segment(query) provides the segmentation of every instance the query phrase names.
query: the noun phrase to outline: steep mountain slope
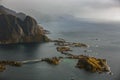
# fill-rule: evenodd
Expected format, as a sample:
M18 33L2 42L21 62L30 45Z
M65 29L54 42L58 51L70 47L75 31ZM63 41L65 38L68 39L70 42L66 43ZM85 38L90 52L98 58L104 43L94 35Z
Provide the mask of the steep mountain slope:
M44 32L43 28L39 25L38 24L35 19L31 17L26 15L23 13L16 13L16 12L6 8L2 6L0 6L0 43L3 44L18 43L23 43L38 42L43 42L48 40L48 39L44 33Z

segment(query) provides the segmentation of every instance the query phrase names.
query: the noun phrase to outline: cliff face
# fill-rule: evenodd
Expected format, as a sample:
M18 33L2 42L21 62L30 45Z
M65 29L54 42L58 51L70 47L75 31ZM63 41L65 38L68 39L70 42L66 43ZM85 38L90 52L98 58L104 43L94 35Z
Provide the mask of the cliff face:
M23 43L38 42L44 42L48 40L49 39L45 36L43 28L39 25L37 23L35 19L29 16L25 16L24 14L16 13L12 11L10 11L10 10L3 7L1 8L0 6L0 43L3 44L18 43ZM22 16L22 18L19 17Z

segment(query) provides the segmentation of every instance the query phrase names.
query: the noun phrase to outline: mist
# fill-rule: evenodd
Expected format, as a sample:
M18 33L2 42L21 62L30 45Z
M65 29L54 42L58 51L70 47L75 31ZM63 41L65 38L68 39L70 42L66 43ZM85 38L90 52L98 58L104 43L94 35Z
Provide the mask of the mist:
M0 0L0 6L2 4L2 0Z
M28 14L29 15L36 17L37 19L40 18L44 20L46 20L46 17L48 21L53 20L54 20L59 17L64 16L70 16L78 19L81 20L81 19L93 21L110 21L119 22L120 20L120 0L4 0L3 2L2 0L2 5L4 5L9 8L19 12L23 12Z

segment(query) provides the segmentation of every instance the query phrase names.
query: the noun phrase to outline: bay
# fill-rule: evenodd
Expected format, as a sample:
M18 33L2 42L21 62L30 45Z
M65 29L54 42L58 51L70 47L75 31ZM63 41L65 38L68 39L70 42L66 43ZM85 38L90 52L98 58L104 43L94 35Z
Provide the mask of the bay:
M79 80L118 80L120 79L119 75L120 73L119 69L120 65L120 57L119 59L120 53L120 24L110 23L89 23L85 22L81 24L83 25L78 24L76 25L69 22L59 21L61 22L55 22L43 23L44 28L50 31L52 33L47 35L52 39L63 38L68 41L75 42L80 42L85 43L90 45L90 47L86 49L84 48L71 48L73 49L73 53L79 55L81 54L93 56L100 58L104 58L107 59L109 66L110 64L111 70L114 74L114 75L103 74L93 73L86 72L86 71L75 68L75 66L77 62L76 60L70 60L66 59L62 61L59 65L55 66L48 64L44 62L37 63L33 64L26 64L19 68L13 67L8 67L8 68L5 72L1 73L0 74L0 80L72 80L70 79ZM56 51L56 47L53 42L52 44L51 42L49 43L33 44L17 44L4 46L0 46L0 60L16 60L18 61L35 59L39 58L43 58L57 56L61 56L61 54L60 53ZM88 50L88 52L84 52L84 50Z

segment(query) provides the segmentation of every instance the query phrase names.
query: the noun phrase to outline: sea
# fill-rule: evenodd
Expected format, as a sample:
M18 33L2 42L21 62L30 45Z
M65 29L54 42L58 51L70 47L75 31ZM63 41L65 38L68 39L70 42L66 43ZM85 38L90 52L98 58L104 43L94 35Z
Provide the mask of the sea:
M90 56L94 56L94 57L106 59L108 64L110 67L113 74L114 75L110 75L106 73L98 74L100 73L91 73L81 69L76 68L75 66L77 62L77 60L73 60L67 59L62 60L60 64L58 65L51 65L45 62L41 62L28 64L25 64L21 67L15 67L7 66L7 70L3 72L0 72L0 80L120 80L120 23L110 22L99 22L79 21L73 21L69 20L65 21L63 20L59 20L57 21L53 21L45 23L41 23L42 26L46 29L50 31L50 34L47 34L48 37L53 40L60 38L62 38L70 42L79 42L87 44L91 47L87 48L76 48L72 47L71 49L74 50L70 53L77 55L81 55L81 54ZM52 42L49 42L45 43L40 43L22 44L2 45L0 47L0 60L22 61L27 60L31 60L43 58L49 58L57 56L64 56L64 55L56 51L56 47L58 47Z

